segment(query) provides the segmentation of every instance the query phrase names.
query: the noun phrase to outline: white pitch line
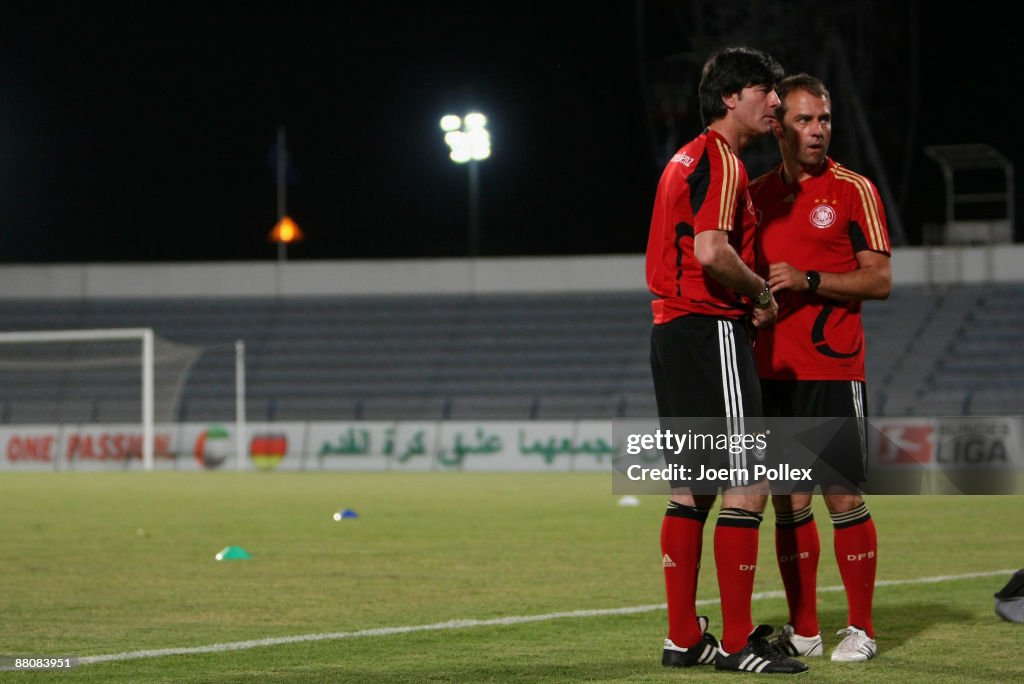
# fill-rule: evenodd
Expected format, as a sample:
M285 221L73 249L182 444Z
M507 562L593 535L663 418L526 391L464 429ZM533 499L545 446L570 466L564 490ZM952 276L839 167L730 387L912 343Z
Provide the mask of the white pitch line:
M662 603L610 609L581 610L522 616L515 616L482 620L468 619L421 625L376 628L347 632L324 633L259 639L202 646L131 651L114 654L79 657L78 664L88 664L178 655L192 655L224 652L287 644L381 636L399 635L418 632L512 625L569 618L582 618L643 613L666 609L666 604ZM1013 574L1013 569L928 577L903 580L878 580L874 586L879 587L934 583ZM785 598L784 591L756 592L751 599L758 600ZM842 585L818 588L819 593L840 592L845 590ZM719 604L720 599L697 600L698 606Z

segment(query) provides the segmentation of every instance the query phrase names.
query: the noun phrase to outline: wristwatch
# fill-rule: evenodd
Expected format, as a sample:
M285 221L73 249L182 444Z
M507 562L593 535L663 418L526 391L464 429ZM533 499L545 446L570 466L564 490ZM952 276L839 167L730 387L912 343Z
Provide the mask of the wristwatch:
M766 281L764 289L753 299L754 306L759 309L769 308L772 300L772 294L769 286Z
M808 285L808 291L813 294L818 289L821 280L821 276L819 272L812 270L808 270L806 273L806 278Z

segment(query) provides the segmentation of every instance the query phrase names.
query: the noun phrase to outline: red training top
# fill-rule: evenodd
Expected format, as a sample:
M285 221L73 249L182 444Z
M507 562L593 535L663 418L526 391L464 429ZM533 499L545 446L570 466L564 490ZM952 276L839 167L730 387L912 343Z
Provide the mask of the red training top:
M722 135L706 128L699 136L681 148L671 159L662 173L655 198L646 253L646 272L648 287L656 297L651 304L656 325L684 315L697 314L736 319L749 312L749 302L705 273L694 255L694 235L707 230L722 230L728 232L728 240L745 264L754 268L753 236L755 217L747 188L748 179L745 167Z
M785 262L798 269L832 273L848 272L858 268L856 253L868 250L890 255L890 247L884 210L875 186L866 178L827 158L824 172L798 183L785 183L780 166L751 182L750 191L758 216L757 253L758 272L766 274L770 263ZM779 380L865 380L865 348L860 301L841 302L804 291L784 290L776 293L780 313L775 324L759 330L754 350L761 378Z

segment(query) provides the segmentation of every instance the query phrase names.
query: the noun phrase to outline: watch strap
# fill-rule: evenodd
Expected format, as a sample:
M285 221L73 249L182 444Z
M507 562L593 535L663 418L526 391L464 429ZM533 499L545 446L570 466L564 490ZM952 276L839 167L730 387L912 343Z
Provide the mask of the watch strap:
M806 271L806 277L808 284L808 289L811 294L815 293L820 284L821 277L819 272L812 270Z

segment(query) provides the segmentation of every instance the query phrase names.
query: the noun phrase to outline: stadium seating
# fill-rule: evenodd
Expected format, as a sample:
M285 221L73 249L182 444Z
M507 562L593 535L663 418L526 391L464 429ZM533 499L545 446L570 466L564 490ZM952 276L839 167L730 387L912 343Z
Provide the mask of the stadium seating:
M234 419L235 340L246 342L247 417L251 420L562 418L644 417L656 414L648 364L649 296L643 291L531 295L446 295L164 300L0 301L0 329L8 331L136 327L152 327L160 337L202 350L186 378L180 399L167 419L197 421ZM896 288L888 301L866 303L864 316L868 339L869 408L871 415L971 415L1024 412L1024 358L1018 344L1024 330L1024 284L992 286L964 285L946 289L921 286ZM58 396L44 393L31 372L3 370L0 422L116 421L138 412L130 398L138 389L137 371L127 368L104 378L101 392L88 379Z

